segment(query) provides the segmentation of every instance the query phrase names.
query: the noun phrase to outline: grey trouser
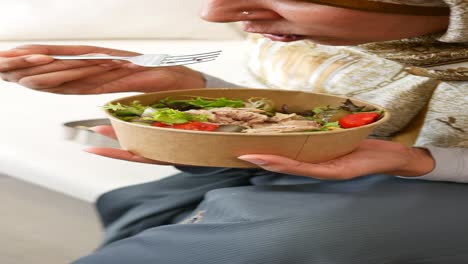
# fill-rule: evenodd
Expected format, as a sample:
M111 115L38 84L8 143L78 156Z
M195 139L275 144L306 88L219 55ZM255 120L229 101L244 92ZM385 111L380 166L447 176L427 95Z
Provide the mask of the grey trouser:
M105 243L95 252L75 262L75 264L275 264L283 263L292 264L365 264L369 263L422 264L468 264L468 185L449 183L406 180L384 175L370 176L344 182L325 182L306 178L271 173L259 170L217 169L193 169L187 168L186 172L158 181L115 190L100 197L97 207L106 229Z

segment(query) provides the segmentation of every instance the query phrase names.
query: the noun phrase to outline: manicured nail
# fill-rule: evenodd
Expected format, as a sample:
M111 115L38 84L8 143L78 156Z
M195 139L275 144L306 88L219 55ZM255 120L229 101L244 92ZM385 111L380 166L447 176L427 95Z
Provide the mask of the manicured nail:
M268 162L264 160L257 158L246 156L242 156L237 158L251 163L252 163L256 165L260 165L260 166L268 164Z
M45 63L51 61L52 59L51 57L43 55L33 55L28 57L27 58L26 56L25 61L32 63Z
M97 155L95 152L95 148L91 147L87 148L81 150L83 151L91 154Z
M84 148L86 149L82 149L82 151L89 153L93 154L92 153L90 148Z

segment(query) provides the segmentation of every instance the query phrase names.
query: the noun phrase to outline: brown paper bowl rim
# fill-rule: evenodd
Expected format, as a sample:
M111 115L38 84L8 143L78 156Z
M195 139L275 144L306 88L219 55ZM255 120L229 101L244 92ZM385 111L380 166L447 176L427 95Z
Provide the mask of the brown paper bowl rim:
M202 131L184 130L143 125L127 122L116 117L107 110L103 110L111 120L131 126L157 130L170 131L175 133L194 134L198 134L214 136L231 135L247 137L272 136L282 137L293 136L308 136L317 135L345 133L349 131L357 130L365 128L377 127L389 120L391 115L388 110L378 105L362 100L344 96L333 95L321 93L302 91L290 91L295 92L311 94L344 99L344 100L349 99L355 102L366 104L374 107L384 112L384 116L374 123L354 128L326 131L283 133L266 133L256 134L229 132L210 132ZM201 88L197 89L189 89L148 93L146 93L118 98L108 102L105 105L118 102L124 100L129 100L143 96L149 96L163 93L178 92L190 92L212 90L239 90L237 91L249 90L276 91L287 92L290 90L280 89L247 88Z

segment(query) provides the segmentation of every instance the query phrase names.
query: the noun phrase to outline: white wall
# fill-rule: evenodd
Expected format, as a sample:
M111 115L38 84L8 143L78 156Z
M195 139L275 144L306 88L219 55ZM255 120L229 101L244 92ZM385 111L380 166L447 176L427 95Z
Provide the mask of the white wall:
M216 24L203 21L199 18L202 0L39 0L0 0L0 7L1 13L0 20L0 40L37 40L66 39L240 39L244 35L237 27L231 24Z

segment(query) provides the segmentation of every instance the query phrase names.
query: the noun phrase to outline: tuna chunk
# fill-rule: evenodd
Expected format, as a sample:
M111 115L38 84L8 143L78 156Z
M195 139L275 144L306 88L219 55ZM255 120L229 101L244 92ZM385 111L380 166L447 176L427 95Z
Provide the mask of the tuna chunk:
M292 114L290 114L276 113L275 116L269 118L269 122L277 123L285 121L288 121L299 118L298 117L298 115L294 113Z
M244 108L234 108L225 107L221 108L216 108L205 110L190 110L186 113L195 114L200 114L208 116L208 121L222 125L237 125L241 126L250 127L255 124L263 123L267 122L269 117L263 113L264 111L256 109Z
M283 122L274 124L265 124L257 125L250 129L247 129L242 132L246 133L280 133L303 132L316 130L320 130L321 125L314 121L306 120L291 120Z

